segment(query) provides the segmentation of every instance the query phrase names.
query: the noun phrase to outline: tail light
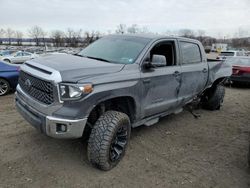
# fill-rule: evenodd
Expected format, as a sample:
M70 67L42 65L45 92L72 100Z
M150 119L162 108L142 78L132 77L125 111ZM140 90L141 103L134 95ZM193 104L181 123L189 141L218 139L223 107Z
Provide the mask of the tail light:
M245 73L250 73L250 67L243 67L233 66L233 73L231 74L236 75L241 75Z

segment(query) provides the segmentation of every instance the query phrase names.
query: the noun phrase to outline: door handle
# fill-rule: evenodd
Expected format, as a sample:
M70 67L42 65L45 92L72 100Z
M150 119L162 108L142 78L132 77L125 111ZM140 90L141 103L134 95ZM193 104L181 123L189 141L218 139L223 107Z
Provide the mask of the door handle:
M207 69L205 67L202 71L203 73L207 73Z
M147 78L149 79L145 79L144 78L143 83L150 83L151 79Z
M180 71L176 71L172 74L177 77L178 76L182 73L178 72Z

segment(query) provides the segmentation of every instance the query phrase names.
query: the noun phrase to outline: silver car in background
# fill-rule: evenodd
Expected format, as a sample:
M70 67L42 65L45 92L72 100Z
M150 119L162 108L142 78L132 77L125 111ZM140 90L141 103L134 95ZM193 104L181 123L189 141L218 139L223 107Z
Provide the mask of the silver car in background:
M229 51L223 51L218 55L217 59L220 60L226 60L229 56L230 58L233 57L246 56L245 52L243 51L237 51L231 50Z
M18 63L24 63L25 61L39 57L37 54L30 53L30 52L23 51L19 51L17 52L10 54L12 55L2 57L1 60L5 61L6 62L15 64Z

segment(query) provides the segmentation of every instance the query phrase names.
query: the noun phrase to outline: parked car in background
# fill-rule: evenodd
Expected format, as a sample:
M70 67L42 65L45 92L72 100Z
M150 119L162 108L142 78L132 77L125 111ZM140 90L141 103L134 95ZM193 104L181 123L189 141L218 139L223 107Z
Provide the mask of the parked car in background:
M230 57L245 56L246 55L244 51L223 51L218 55L217 59L220 60L224 60L228 58L226 57Z
M16 51L12 50L1 50L0 53L0 57L3 56L1 57L5 56L9 56Z
M2 60L9 63L23 63L28 60L33 59L37 57L40 57L36 54L31 53L29 52L23 51L19 51L15 53L10 54L12 55L2 57Z
M243 57L236 57L230 58L225 62L231 64L233 67L233 72L231 78L230 76L230 80L234 83L249 83L250 85L250 57L247 56Z
M19 73L20 67L16 65L14 65L1 61L0 62L0 96L6 95L8 93L12 90L15 90L16 87L18 82Z

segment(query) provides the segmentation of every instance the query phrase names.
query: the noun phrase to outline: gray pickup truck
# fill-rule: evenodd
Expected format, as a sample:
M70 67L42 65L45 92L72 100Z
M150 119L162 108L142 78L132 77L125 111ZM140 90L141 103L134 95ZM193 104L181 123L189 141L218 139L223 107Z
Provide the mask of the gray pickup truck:
M37 58L26 62L21 68L19 82L16 92L16 106L21 115L32 125L46 135L56 138L81 138L84 134L88 135L88 145L87 150L89 161L96 167L103 170L109 170L118 164L124 155L128 144L131 128L143 125L149 126L157 123L160 118L169 114L181 112L184 106L199 98L201 106L210 110L219 110L223 101L225 90L221 83L232 74L232 67L221 61L214 61L208 62L202 44L198 41L184 38L159 36L155 35L112 35L101 38L75 55L60 54Z

